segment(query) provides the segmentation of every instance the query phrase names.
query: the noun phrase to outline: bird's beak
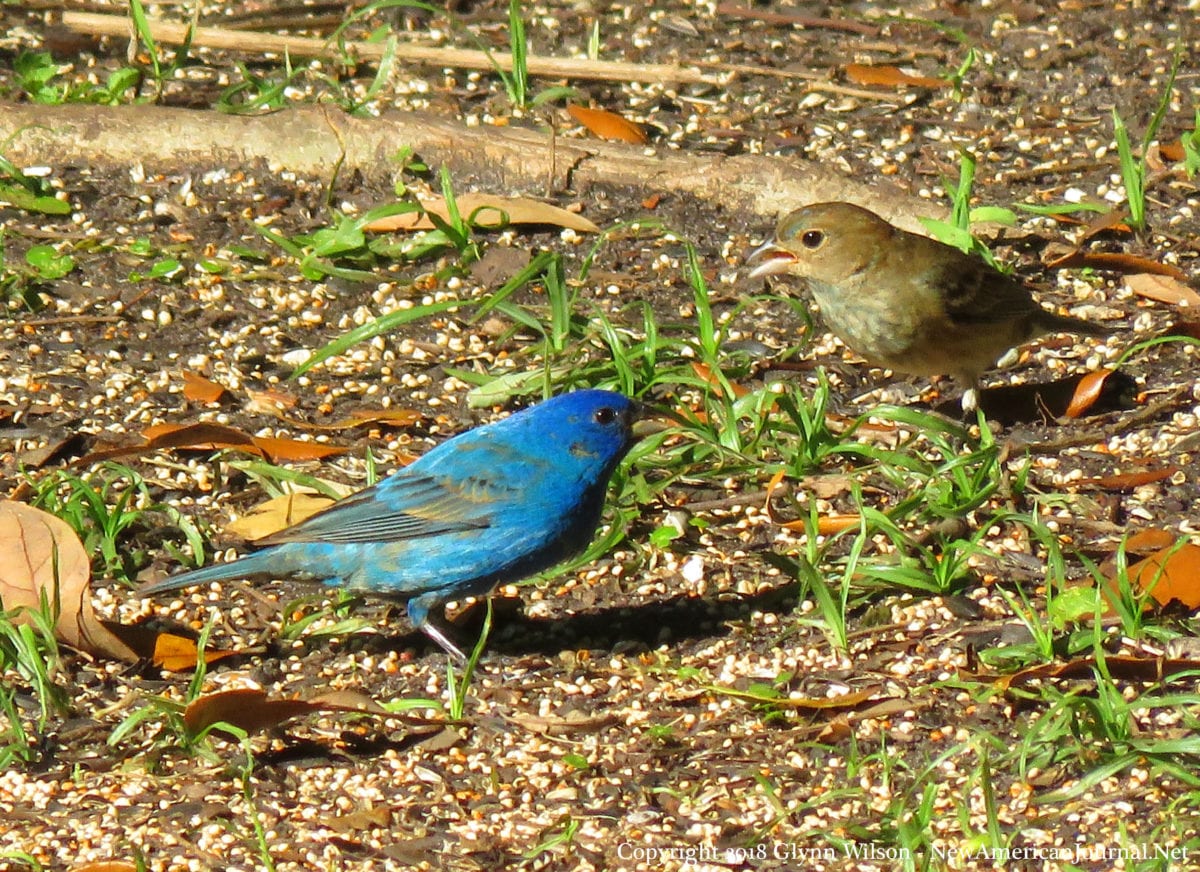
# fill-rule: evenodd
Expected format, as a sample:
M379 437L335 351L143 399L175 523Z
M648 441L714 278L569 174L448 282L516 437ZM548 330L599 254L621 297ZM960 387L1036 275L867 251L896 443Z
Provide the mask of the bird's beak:
M792 253L779 246L773 241L768 241L752 251L745 259L745 266L756 264L747 274L747 278L752 279L785 272L797 260Z

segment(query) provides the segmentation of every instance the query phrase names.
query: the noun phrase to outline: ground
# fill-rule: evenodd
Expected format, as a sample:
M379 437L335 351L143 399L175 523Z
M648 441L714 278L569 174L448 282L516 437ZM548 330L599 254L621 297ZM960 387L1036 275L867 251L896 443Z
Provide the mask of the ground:
M1124 276L1160 266L1195 283L1200 194L1173 154L1196 126L1200 86L1189 50L1164 103L1175 47L1197 44L1196 9L1170 3L853 4L745 10L675 2L655 6L552 4L524 8L533 55L580 55L596 32L600 59L711 64L723 84L653 85L581 81L576 99L643 123L659 153L757 153L895 184L901 201L944 215L967 149L977 163L972 206L1099 204L1118 215L1128 196L1112 125L1116 108L1135 144L1163 111L1147 166L1146 229L1099 226L1094 211L975 227L999 259L1037 287L1044 304L1113 326L1112 339L1046 338L987 376L990 427L956 413L953 385L875 370L825 332L797 285L746 281L743 256L770 234L773 218L674 193L641 179L554 195L601 227L643 218L602 238L546 226L476 233L460 246L367 250L356 243L302 269L303 250L339 219L397 199L397 184L439 190L438 166L304 179L280 167L227 166L215 152L187 171L138 165L20 162L72 204L65 217L0 203L7 311L0 338L0 483L9 499L61 509L82 486L142 509L93 563L95 608L121 625L202 630L226 657L190 688L193 670L64 650L49 655L47 689L4 633L6 770L0 777L0 856L14 868L144 860L146 868L921 869L1020 869L1178 869L1199 867L1194 622L1186 605L1108 613L1091 584L1130 532L1197 538L1195 327L1186 308L1135 293ZM599 544L562 572L496 593L490 638L468 680L387 601L341 602L296 582L224 585L148 601L133 589L195 560L182 529L192 524L211 554L243 545L227 527L297 474L353 490L452 435L551 393L585 385L623 388L692 422L648 440L616 478ZM553 102L519 111L492 74L403 68L369 92L375 67L300 62L289 100L363 101L366 113L421 109L476 123L586 134ZM72 37L35 6L5 7L0 86L9 104L28 104L34 86L17 59L24 49L52 51L77 100L129 64L148 71L149 53L127 60L125 40ZM332 710L270 725L244 742L191 736L178 714L186 700L234 688L260 688L273 700L338 693L369 714ZM232 82L267 91L284 61L196 47L184 73L139 87L142 97L207 112ZM327 459L190 446L97 459L96 451L139 445L148 426L203 420L249 434L332 444L346 452ZM1012 385L1070 379L1113 367L1104 399L1067 419ZM474 47L439 11L380 11L350 26L355 39L385 24L409 38ZM463 305L414 319L293 376L312 352L387 313L450 300ZM454 8L466 29L507 54L507 7L471 2ZM561 255L563 283L541 275L501 301L504 283L541 252ZM954 84L869 83L851 64L893 65ZM25 261L39 243L73 257L72 269L52 278ZM485 613L478 602L450 608L453 631L470 644ZM1126 261L1048 268L1072 244ZM201 13L212 26L231 24L232 5ZM196 376L226 388L219 399L203 397ZM834 16L797 25L770 14Z

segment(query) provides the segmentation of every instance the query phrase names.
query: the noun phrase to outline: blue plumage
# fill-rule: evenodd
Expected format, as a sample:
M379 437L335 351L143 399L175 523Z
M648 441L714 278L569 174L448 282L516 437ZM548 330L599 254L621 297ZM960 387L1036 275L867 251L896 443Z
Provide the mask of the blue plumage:
M382 481L289 528L255 542L261 550L237 560L182 573L141 588L145 596L212 581L259 577L312 579L364 593L404 598L411 622L455 658L463 654L429 618L430 611L449 600L488 593L496 586L522 579L550 567L581 551L590 541L600 521L608 480L633 443L638 404L621 394L598 390L582 390L553 398L497 422L459 434Z

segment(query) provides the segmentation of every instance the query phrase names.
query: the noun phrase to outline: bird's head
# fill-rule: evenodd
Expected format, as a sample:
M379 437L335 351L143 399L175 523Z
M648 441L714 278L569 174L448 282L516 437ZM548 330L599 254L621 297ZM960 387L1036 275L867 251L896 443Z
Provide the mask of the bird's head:
M807 278L830 285L838 285L866 269L875 259L894 231L893 227L873 212L843 201L808 205L787 214L778 224L773 238L746 256L746 264L753 267L747 275L751 278L780 274Z

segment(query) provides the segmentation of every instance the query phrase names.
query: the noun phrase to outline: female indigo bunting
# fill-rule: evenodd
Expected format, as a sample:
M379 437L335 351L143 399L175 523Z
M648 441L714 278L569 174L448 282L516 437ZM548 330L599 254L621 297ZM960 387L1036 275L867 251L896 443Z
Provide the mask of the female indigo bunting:
M454 658L466 658L429 616L430 610L452 599L489 593L494 587L530 576L575 555L589 543L599 523L607 486L613 471L637 438L633 429L641 406L621 394L599 390L582 390L553 398L502 420L455 436L390 476L294 526L255 542L265 549L231 562L189 571L146 586L139 592L149 595L201 583L249 577L300 577L363 592L406 599L409 619Z
M1024 284L999 272L979 258L932 239L899 229L869 210L842 201L809 205L787 214L778 224L774 239L751 253L746 264L756 263L749 277L783 274L805 278L827 324L848 346L882 367L917 375L951 374L966 389L962 402L965 410L975 407L978 377L1010 349L1045 334L1057 332L1105 335L1111 332L1102 326L1053 313L1037 304Z

